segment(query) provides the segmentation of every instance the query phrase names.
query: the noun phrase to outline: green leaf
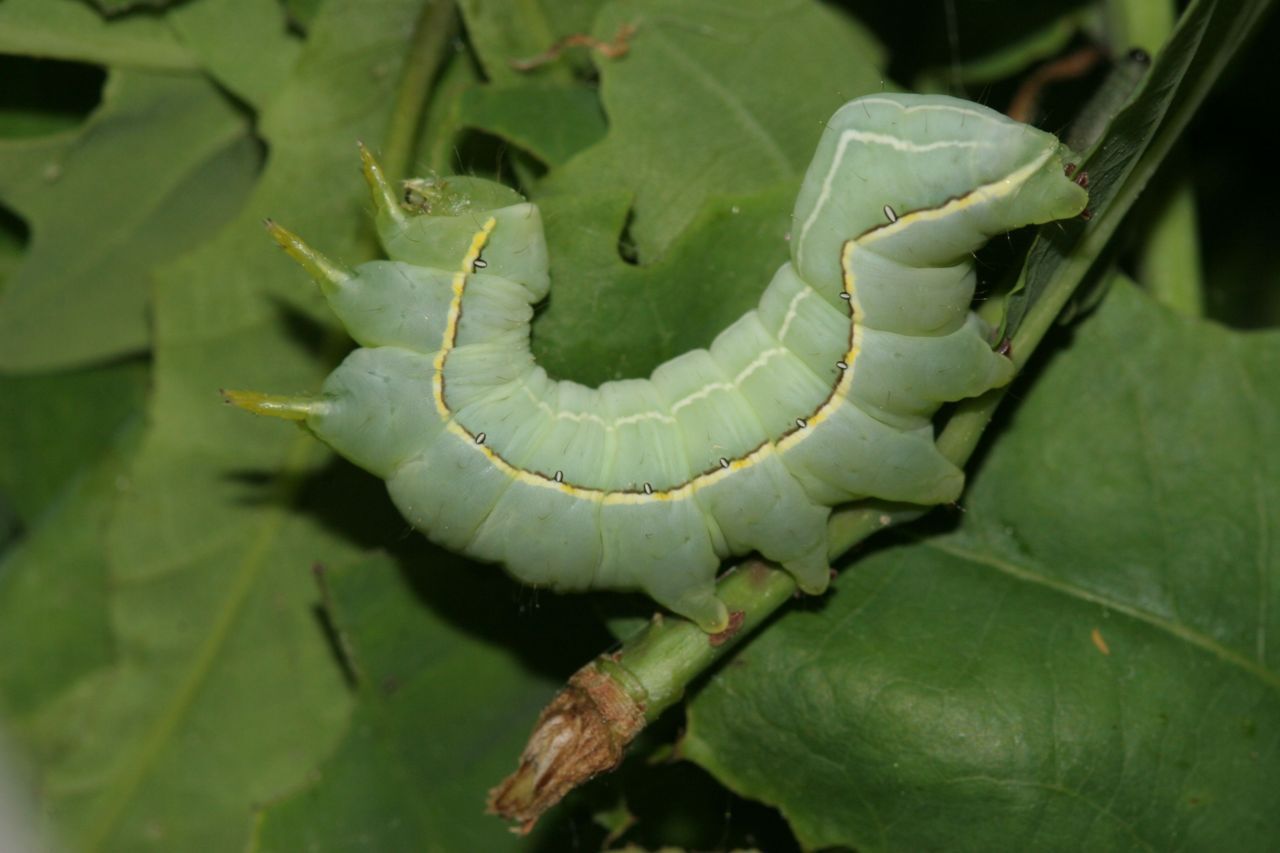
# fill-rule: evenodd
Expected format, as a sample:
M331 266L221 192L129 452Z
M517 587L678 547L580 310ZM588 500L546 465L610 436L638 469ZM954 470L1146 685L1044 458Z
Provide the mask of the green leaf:
M132 11L162 9L174 4L176 0L82 0L90 3L101 11L105 16L120 16Z
M749 194L787 181L798 187L824 123L837 107L854 96L883 89L882 50L852 20L812 2L779 5L771 0L752 0L727 6L694 6L675 0L647 0L607 5L595 23L595 36L608 37L625 22L637 25L625 58L600 60L601 93L609 123L608 136L544 182L542 193L577 194L624 190L635 194L630 234L641 264L659 258L701 211L709 198L732 186L735 194Z
M0 93L0 138L9 138L42 136L69 131L84 121L98 102L104 76L98 68L77 63L70 63L0 54L0 78L6 82Z
M692 347L703 346L753 304L787 254L786 241L794 196L824 121L845 99L881 87L877 48L855 24L815 4L797 4L782 12L768 3L752 2L742 9L679 6L662 0L608 6L595 26L598 35L631 20L639 23L628 54L620 60L601 60L602 94L610 125L606 137L548 175L535 192L547 225L553 285L549 304L535 321L534 350L551 373L589 383L646 373L657 364ZM787 59L799 51L813 59L799 66Z
M125 362L104 367L68 373L25 376L0 376L0 445L5 451L0 457L0 489L24 521L30 526L77 474L94 463L117 441L116 433L127 421L140 420L147 383L147 366L139 362Z
M33 237L23 264L8 280L0 299L0 370L26 370L63 368L142 349L149 341L146 312L153 269L199 243L241 207L259 168L260 152L244 117L202 76L118 70L109 77L102 106L78 132L51 137L0 142L0 196L28 221Z
M327 519L346 513L331 482L311 479L323 456L313 439L275 423L262 423L222 405L216 389L228 384L266 388L315 387L325 367L309 347L317 333L305 310L317 307L314 293L260 230L263 216L277 215L344 260L367 253L353 226L368 202L358 179L355 139L380 140L421 2L384 3L373 17L362 3L332 1L325 5L291 79L262 117L262 132L272 145L272 159L244 212L212 241L164 271L156 297L155 389L147 433L118 500L107 538L114 666L67 686L57 700L33 712L43 811L53 817L76 849L242 849L249 836L253 806L298 788L338 741L350 708L349 695L314 609L316 596L308 568L315 559L349 560L359 547ZM73 632L77 614L62 616L62 631Z
M41 719L67 687L111 664L114 656L108 609L108 565L104 546L114 502L142 432L140 413L91 443L109 441L92 464L84 464L81 476L66 484L23 541L0 560L0 647L22 652L0 656L0 718L39 751L45 720ZM98 388L120 383L124 376L93 377ZM46 434L54 433L62 418L47 421ZM87 385L89 381L77 376L63 385ZM4 444L30 452L31 446ZM61 741L75 736L67 731Z
M196 61L179 42L161 18L144 15L129 16L113 20L104 18L85 3L74 0L4 0L0 5L0 53L5 53L99 63L124 68L163 70L184 70L196 67Z
M486 793L509 769L538 713L563 679L541 672L549 667L561 674L573 667L573 646L581 640L585 626L568 601L558 599L513 621L491 603L514 594L512 584L496 572L480 570L464 560L424 547L413 547L402 570L383 561L325 569L330 616L359 681L359 703L346 741L322 771L320 784L266 810L252 849L265 852L349 850L356 836L368 850L526 850L540 842L558 850L570 840L549 841L564 829L549 821L527 842L510 833L502 822L484 813Z
M282 0L282 5L285 9L291 24L301 30L309 30L320 9L326 0Z
M487 77L494 82L511 82L527 75L511 67L511 62L541 55L563 37L589 32L593 17L604 0L514 0L508 3L495 3L484 0L459 0L458 5L466 24L467 33ZM568 71L562 63L551 63L535 72L540 76L555 79L567 79Z
M465 125L486 130L529 152L549 167L559 167L575 154L599 140L605 134L606 126L595 89L585 85L542 82L481 86L467 89L460 104L460 121Z
M168 13L166 19L207 73L245 102L259 108L280 88L297 58L301 44L295 33L290 32L285 10L279 3L268 3L261 0L201 0L178 6Z
M1280 460L1267 450L1280 440L1280 391L1271 379L1280 367L1280 334L1245 336L1173 317L1126 284L1119 287L1031 388L973 484L959 527L950 534L884 549L843 573L831 599L788 613L717 676L691 706L687 753L738 791L779 806L807 847L845 844L863 850L959 847L967 849L1271 849L1280 830L1274 799L1280 755L1280 673L1275 669L1279 557L1268 545L1280 523Z
M788 257L785 239L796 190L789 182L749 196L714 199L661 261L645 266L628 265L619 255L617 244L627 213L629 196L614 192L551 198L542 208L552 252L553 287L549 305L535 326L538 359L552 374L594 384L614 378L647 375L655 366L691 348L710 345L715 335L756 304L771 275Z

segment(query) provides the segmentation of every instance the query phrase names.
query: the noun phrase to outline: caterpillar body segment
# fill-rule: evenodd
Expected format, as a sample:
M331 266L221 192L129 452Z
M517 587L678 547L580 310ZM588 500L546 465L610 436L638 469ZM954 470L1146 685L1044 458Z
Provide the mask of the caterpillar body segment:
M826 524L832 506L863 496L927 504L955 500L964 476L936 450L930 418L939 406L1009 382L1014 366L987 343L988 328L968 310L975 282L969 255L995 233L1081 213L1088 195L1062 172L1065 151L1053 137L971 103L943 97L878 95L855 100L838 111L823 136L796 203L790 261L777 272L756 307L720 334L708 350L694 350L658 367L650 378L607 383L596 389L552 379L535 363L528 346L532 309L548 290L547 252L538 209L505 187L467 178L407 182L404 196L393 191L370 153L361 149L387 259L341 271L291 235L276 238L318 278L334 311L361 346L328 379L318 400L272 405L262 394L231 399L251 410L299 419L339 452L383 478L402 514L434 541L478 559L499 562L525 582L560 589L638 589L712 633L724 629L730 616L715 595L714 575L725 557L754 550L781 564L807 593L820 593L829 582Z

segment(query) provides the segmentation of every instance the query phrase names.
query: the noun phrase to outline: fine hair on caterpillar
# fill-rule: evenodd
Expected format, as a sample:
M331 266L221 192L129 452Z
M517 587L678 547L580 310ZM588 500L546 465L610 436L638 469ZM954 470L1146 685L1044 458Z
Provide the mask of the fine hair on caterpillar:
M927 505L955 501L965 478L934 445L932 417L939 406L1006 384L1014 365L989 343L990 328L969 310L974 288L973 252L993 236L1022 226L1078 216L1087 205L1087 191L1063 169L1070 153L1056 138L972 103L948 97L880 94L856 99L838 110L826 126L795 203L789 261L776 272L757 305L719 334L709 348L693 350L658 366L649 378L608 382L596 388L550 378L530 354L528 324L550 285L540 210L506 186L466 176L412 182L408 208L367 149L360 154L373 193L378 231L388 258L344 270L277 224L268 230L319 283L331 307L360 346L329 376L318 396L302 398L227 391L227 399L251 411L299 420L338 452L387 481L392 500L411 523L441 545L477 559L501 563L521 581L557 589L637 589L713 634L727 627L730 615L715 593L715 574L723 558L754 551L782 565L805 593L821 594L829 583L827 520L832 506L865 496Z

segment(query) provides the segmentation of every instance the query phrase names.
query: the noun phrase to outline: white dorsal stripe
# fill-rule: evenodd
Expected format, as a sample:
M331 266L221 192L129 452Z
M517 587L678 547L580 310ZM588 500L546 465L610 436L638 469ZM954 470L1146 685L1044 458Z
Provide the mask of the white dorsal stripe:
M736 390L736 384L725 382L712 382L698 390L681 399L671 406L671 410L673 414L696 401L704 398L717 391L731 391Z
M745 380L773 359L790 353L785 347L774 347L762 352L736 375L732 382L713 382L686 396L672 405L670 414L655 410L634 413L609 421L593 413L587 412L554 411L547 402L535 396L528 386L522 383L521 387L526 397L545 413L559 420L590 421L598 424L607 431L615 431L618 427L649 420L655 420L670 424L679 423L673 415L681 409L718 391L737 391ZM807 289L792 299L793 308L800 298L808 295Z
M797 315L799 304L810 295L814 291L806 285L803 289L793 296L788 305L788 308L778 334L778 339L784 342L787 334L792 323Z
M753 373L761 368L774 358L789 352L785 347L774 347L762 352L736 375L732 382L713 382L677 401L672 407L673 413L701 399L705 398L718 391L732 392L737 391L745 380Z
M1005 120L967 108L948 104L919 104L911 106L906 106L897 101L885 98L873 97L865 97L860 99L860 104L865 105L871 104L895 107L905 113L928 112L950 112L970 117L995 124L1003 124Z
M774 358L789 352L785 347L774 347L763 352L737 374L734 380L734 386L740 387L747 378Z
M977 140L941 140L922 144L914 141L883 133L853 129L847 129L841 135L837 153L842 155L849 142L854 141L888 146L897 151L912 153L923 153L951 148L984 148L991 147L990 143Z
M898 151L919 153L948 148L977 148L990 147L990 143L970 140L945 140L922 144L886 134L851 129L842 132L837 144L836 152L822 183L818 199L800 230L797 241L797 257L803 250L803 245L809 231L830 198L833 184L850 143L856 141L865 143L886 145Z
M548 403L534 395L527 385L522 383L521 387L525 395L541 410L559 420L592 421L604 427L609 428L608 422L600 416L590 412L554 411Z
M657 420L664 423L675 424L677 423L676 419L670 415L654 410L647 411L621 417L617 419L606 428L611 430L618 426L649 420Z

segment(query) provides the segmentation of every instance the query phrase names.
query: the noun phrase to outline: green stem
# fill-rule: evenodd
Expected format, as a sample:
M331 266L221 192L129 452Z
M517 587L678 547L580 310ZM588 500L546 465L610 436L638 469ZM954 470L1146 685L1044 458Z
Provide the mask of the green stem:
M731 609L743 612L741 628L716 646L684 620L657 620L624 643L601 667L614 674L622 688L644 706L646 718L652 721L681 697L686 686L766 619L795 593L796 587L787 573L748 562L750 569L731 572L721 582L717 592ZM1056 245L1056 241L1069 239L1052 228L1042 230L1040 239L1050 246L1048 261L1057 255L1057 262L1037 301L1032 305L1011 342L1011 357L1020 369L1027 363L1074 292L1096 262L1157 165L1165 158L1186 117L1180 116L1170 129L1152 142L1110 203L1105 215L1095 218L1074 245ZM880 529L918 517L926 512L925 508L896 506L874 502L863 502L834 511L828 528L832 555L837 557ZM936 442L945 457L963 468L1006 392L999 389L958 404Z
M699 628L683 620L657 620L630 639L601 667L614 675L630 695L643 705L646 718L651 721L680 699L689 683L739 642L794 595L797 589L791 576L758 560L747 561L722 579L716 591L731 612L741 612L742 620L730 636L713 645ZM1012 343L1012 355L1020 369L1041 342L1096 255L1082 261L1075 255L1061 266L1036 304L1031 308ZM929 510L921 507L865 501L835 511L828 526L832 557L838 557L880 529L919 518ZM1003 388L959 403L936 442L944 457L963 468L1006 392Z
M404 176L410 173L420 126L432 93L432 83L447 54L455 25L453 0L430 0L424 7L416 25L389 120L381 160L389 176Z
M742 613L742 621L734 624L732 633L717 643L709 641L708 635L692 623L682 619L658 619L626 643L621 656L613 656L598 663L602 670L612 675L643 708L646 719L651 721L680 699L689 683L795 594L796 588L791 576L757 559L745 561L720 581L716 592L732 613Z
M1177 21L1176 4L1171 0L1108 0L1105 7L1106 28L1113 53L1118 55L1131 48L1140 47L1153 56L1167 40Z
M1198 317L1204 314L1204 285L1200 252L1197 205L1194 184L1190 176L1184 174L1177 177L1173 186L1156 213L1140 251L1138 270L1139 279L1155 299L1185 316Z
M1148 221L1139 253L1139 279L1155 299L1186 316L1202 317L1204 309L1204 285L1199 247L1199 231L1194 183L1184 171L1176 170L1178 174L1170 191L1163 195ZM1141 47L1154 55L1167 40L1176 22L1175 4L1170 0L1108 0L1107 19L1115 48Z
M657 620L626 641L602 668L614 675L626 691L644 707L646 719L653 720L682 697L686 685L732 648L795 594L797 586L788 574L752 559L723 578L716 591L732 612L742 612L741 623L733 633L714 645L698 628L682 620ZM1036 303L1029 310L1011 343L1011 357L1019 369L1027 363L1115 230L1114 217L1093 227L1069 253L1063 246L1061 260ZM915 519L927 513L927 508L865 500L834 511L828 527L833 559L879 530ZM999 388L958 404L936 441L940 451L949 460L963 468L1007 391Z

